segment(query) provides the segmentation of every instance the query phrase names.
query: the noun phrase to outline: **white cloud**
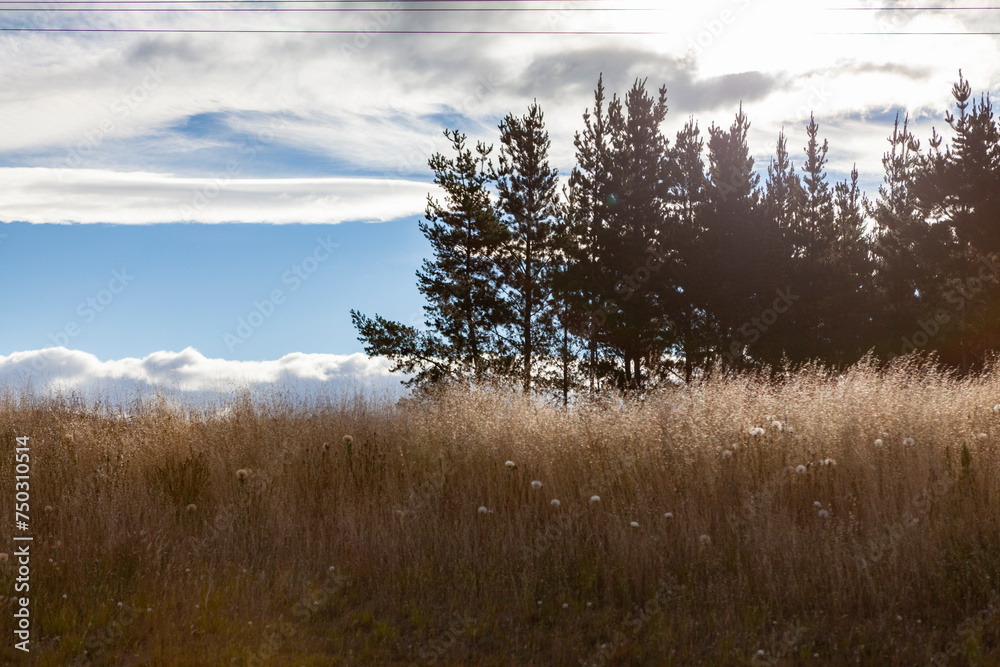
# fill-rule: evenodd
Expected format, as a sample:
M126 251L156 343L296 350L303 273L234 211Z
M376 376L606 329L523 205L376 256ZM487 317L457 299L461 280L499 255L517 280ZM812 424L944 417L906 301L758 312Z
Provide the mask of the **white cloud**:
M384 221L421 213L424 209L427 193L435 187L426 183L394 179L330 178L282 178L266 179L234 178L224 172L209 178L183 178L168 174L79 169L9 168L0 170L0 207L6 220L40 223L104 223L137 224L185 221L204 222L336 223L355 220Z
M51 392L76 393L93 398L126 399L137 392L160 391L183 399L225 395L235 391L247 390L266 397L269 393L286 392L299 396L333 393L346 389L370 389L400 391L399 381L405 376L389 374L390 363L382 358L371 358L361 353L346 355L293 353L272 361L238 361L207 358L191 346L179 352L163 351L155 352L141 359L130 358L102 361L92 354L62 347L55 347L40 350L17 352L0 357L0 385L17 390L28 387L43 394Z
M840 12L824 10L796 0L712 0L671 6L667 12L574 13L572 2L548 12L435 15L396 12L247 14L131 13L72 16L35 12L43 28L79 21L118 27L369 29L366 35L79 35L9 33L0 37L0 49L10 66L0 72L0 153L10 165L73 166L80 176L38 187L38 179L6 181L0 204L5 220L145 222L176 220L176 211L211 182L216 165L200 162L208 154L240 160L238 136L257 136L279 117L282 123L269 152L253 165L253 175L310 174L329 168L340 174L430 175L425 162L434 150L449 151L440 130L460 125L475 140L498 143L496 123L507 112L522 113L534 97L542 104L552 136L553 164L566 174L574 161L572 139L601 71L610 93L624 93L634 77L648 77L650 88L669 81L670 127L679 127L692 112L705 130L713 121L727 127L741 98L752 122L751 139L770 154L780 126L801 128L812 109L823 127L890 109L936 110L937 124L949 104L948 91L961 67L977 92L1000 83L998 40L988 37L892 36L896 31L996 30L1000 16L985 12ZM381 220L422 211L427 185L402 185L384 196L375 185L329 179L314 186L276 180L236 182L196 219L209 223L227 220L330 222L355 218ZM867 179L881 178L880 158L890 126L854 123L851 136L831 143L831 160L842 166L857 162ZM391 35L380 31L424 27L534 30L659 29L668 34L647 37ZM208 115L217 119L224 131L184 129L187 120ZM750 73L766 75L747 92L725 77ZM869 31L885 35L818 35L838 31ZM169 172L200 176L200 183L169 176ZM307 165L306 152L322 166Z

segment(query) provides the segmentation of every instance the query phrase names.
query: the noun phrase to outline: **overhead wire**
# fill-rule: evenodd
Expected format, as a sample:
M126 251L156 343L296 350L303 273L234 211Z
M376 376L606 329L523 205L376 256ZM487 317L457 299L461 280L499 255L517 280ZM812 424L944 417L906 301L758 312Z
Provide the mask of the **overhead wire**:
M530 5L544 3L551 6L552 0L396 0L15 0L0 0L0 14L28 11L120 14L153 12L194 13L218 12L295 13L364 13L385 11L413 13L521 13L558 12L562 14L583 13L592 14L618 12L653 12L666 11L665 7L583 7L574 5L602 2L607 0L572 0L572 6L540 7ZM371 32L365 29L219 28L41 27L36 25L28 27L0 27L1 32L63 33L152 33L175 34L357 34ZM382 34L411 35L593 35L622 36L667 35L665 31L643 30L549 30L465 29L447 30L422 28L416 29L378 30ZM821 31L812 34L831 36L998 36L998 31L859 31ZM846 12L999 11L1000 6L924 7L880 7L830 6L819 8L823 11ZM454 3L479 6L435 7L413 6L431 3L435 4ZM269 7L248 7L243 5L265 5Z

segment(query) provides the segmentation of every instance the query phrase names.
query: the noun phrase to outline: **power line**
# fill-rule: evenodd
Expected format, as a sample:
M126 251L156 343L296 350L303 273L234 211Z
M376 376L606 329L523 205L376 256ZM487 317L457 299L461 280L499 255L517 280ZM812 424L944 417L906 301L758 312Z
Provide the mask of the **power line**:
M359 29L353 30L339 29L319 30L277 29L268 30L244 29L180 29L158 28L149 29L131 28L0 28L0 32L84 33L126 33L239 34L371 34L370 30ZM619 36L662 36L670 33L659 31L554 31L542 30L528 31L506 30L379 30L377 34L428 35L596 35Z
M387 11L398 13L432 13L455 12L473 13L480 12L509 12L513 13L534 12L558 12L562 13L591 12L663 12L665 8L604 8L586 7L582 8L534 7L502 8L465 8L449 7L427 8L398 8L390 9L346 7L283 8L233 7L225 7L169 8L153 7L75 8L45 8L45 12L103 12L107 13L150 12L262 12L280 13L291 12L326 12L341 13ZM0 12L38 11L34 8L14 7L0 7Z
M825 7L821 10L828 11L852 11L887 12L910 11L995 11L1000 10L1000 6L981 6L947 7L936 6L932 7Z
M30 0L0 0L0 4L39 5L49 5L53 4L66 5L72 4L103 5L136 4L247 4L255 3L280 5L285 4L350 4L361 3L378 5L383 4L400 4L400 0L45 0L38 2ZM534 3L550 2L554 0L474 0L478 4L497 3ZM430 2L463 2L467 3L473 0L405 0L407 5ZM587 2L602 2L606 0L572 0L576 3ZM574 8L559 8L559 11L568 11ZM382 9L380 6L372 9Z
M859 31L855 32L847 31L841 32L815 32L810 34L829 36L995 36L1000 35L1000 32L994 31L973 31L967 32L945 31L911 31L893 32L871 31Z

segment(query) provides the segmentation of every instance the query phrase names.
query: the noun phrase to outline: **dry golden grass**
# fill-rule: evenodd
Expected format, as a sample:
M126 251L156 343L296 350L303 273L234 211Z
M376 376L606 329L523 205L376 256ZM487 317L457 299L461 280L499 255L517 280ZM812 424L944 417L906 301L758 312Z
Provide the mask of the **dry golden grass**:
M806 368L775 384L749 377L659 393L640 401L611 400L564 410L531 402L515 393L454 391L398 406L384 399L353 395L305 406L236 398L221 412L185 413L153 398L137 403L127 421L69 402L7 393L0 402L0 499L5 527L13 525L13 438L31 437L33 664L211 665L452 664L502 665L999 664L1000 514L1000 370L962 381L911 360L881 373L865 363L838 377ZM6 596L13 590L14 565L0 557L0 586ZM12 600L5 598L1 624L11 638ZM0 660L20 659L7 639Z

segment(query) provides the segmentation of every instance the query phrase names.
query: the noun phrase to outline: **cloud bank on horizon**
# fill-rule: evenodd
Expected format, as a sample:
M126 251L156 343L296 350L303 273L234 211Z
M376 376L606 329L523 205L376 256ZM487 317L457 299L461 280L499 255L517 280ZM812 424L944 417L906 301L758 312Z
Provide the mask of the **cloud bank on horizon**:
M753 122L750 140L759 166L765 166L780 128L785 127L793 151L805 144L802 126L813 111L831 145L831 174L843 174L857 161L868 184L881 180L880 160L895 112L909 111L921 131L940 126L959 67L977 90L996 90L1000 81L998 42L994 37L895 35L906 32L988 31L1000 28L1000 13L985 11L875 11L871 1L852 6L858 11L823 10L794 0L720 0L682 5L636 2L645 11L591 12L580 9L615 8L615 2L557 3L541 12L502 11L485 14L404 12L402 3L381 3L378 11L259 14L160 12L4 13L0 27L358 29L356 35L260 35L5 33L0 43L7 66L0 76L0 176L7 185L0 197L3 218L37 222L332 222L391 219L421 213L430 184L426 160L435 150L448 151L441 130L456 126L475 139L496 142L496 125L507 112L521 113L535 97L542 104L553 139L553 162L565 175L574 163L572 139L602 71L609 91L623 93L635 77L648 78L651 86L667 85L670 108L668 135L693 114L705 128L712 122L728 125L741 101ZM662 35L397 35L385 31L422 29L593 30L654 30ZM820 34L838 32L874 32L870 35Z
M220 398L244 391L265 397L279 393L301 397L332 395L345 391L379 391L402 395L404 391L399 382L406 376L389 373L389 361L379 358L370 358L361 353L346 355L292 353L273 361L239 361L208 358L190 347L179 352L159 351L142 358L126 358L101 361L93 354L61 347L0 355L0 386L14 391L29 390L42 395L73 394L93 400L107 400L113 403L156 392L182 399Z

